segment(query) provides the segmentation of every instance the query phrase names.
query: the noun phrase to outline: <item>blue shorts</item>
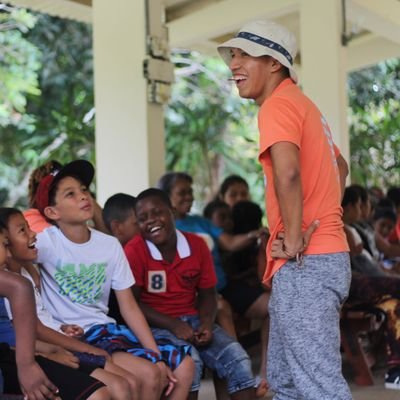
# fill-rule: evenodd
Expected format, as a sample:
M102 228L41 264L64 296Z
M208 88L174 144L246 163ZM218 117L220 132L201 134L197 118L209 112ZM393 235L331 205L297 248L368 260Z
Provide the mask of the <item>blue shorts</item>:
M178 367L185 357L190 351L190 345L186 344L183 346L176 346L164 337L154 337L160 351L161 356L150 349L143 348L138 339L127 326L110 323L108 324L99 324L91 327L85 334L85 341L90 344L103 349L110 354L114 352L121 351L127 352L137 357L143 358L151 362L155 363L161 360L165 361L173 371Z
M196 366L195 374L191 389L192 392L199 390L203 367L204 366L216 372L218 377L226 380L228 393L231 394L246 389L254 387L255 381L252 371L250 358L241 345L230 336L218 325L214 324L213 329L213 338L210 345L195 347L192 343L191 354ZM186 341L179 339L168 330L164 329L154 328L152 330L155 337L161 336L167 338L175 345L182 346L190 344ZM197 329L200 324L198 316L184 316L179 318L190 325L193 329Z

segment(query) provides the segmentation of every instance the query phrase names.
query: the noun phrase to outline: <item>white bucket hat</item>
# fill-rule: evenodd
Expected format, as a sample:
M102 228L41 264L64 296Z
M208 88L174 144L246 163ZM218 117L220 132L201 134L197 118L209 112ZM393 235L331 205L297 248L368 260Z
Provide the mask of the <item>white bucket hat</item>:
M272 57L289 69L291 79L297 84L298 78L293 66L294 60L297 53L297 45L295 35L284 27L272 21L265 20L251 22L243 26L234 38L227 41L218 46L218 51L225 62L229 66L231 59L230 49L234 48L238 48L244 51L251 56L256 57L267 55Z

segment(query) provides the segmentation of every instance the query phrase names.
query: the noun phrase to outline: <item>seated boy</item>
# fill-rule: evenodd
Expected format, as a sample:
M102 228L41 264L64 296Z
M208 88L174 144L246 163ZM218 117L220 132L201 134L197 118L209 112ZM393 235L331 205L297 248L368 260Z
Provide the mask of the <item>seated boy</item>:
M228 392L232 399L253 399L255 395L254 385L255 381L252 373L250 359L240 344L214 323L216 311L216 277L210 253L203 239L189 233L183 233L176 230L172 208L168 195L163 191L156 189L148 189L138 195L135 210L141 234L133 238L124 248L136 280L133 290L150 325L155 328L153 332L166 334L176 344L192 343L192 354L196 367L196 371L189 399L197 399L203 364L217 373L220 378L226 379Z
M124 193L117 193L109 198L104 205L102 214L104 223L110 234L117 238L121 244L123 246L139 232L139 230L134 210L136 200L135 197Z
M176 384L170 399L186 399L192 377L193 365L192 360L185 356L189 348L177 348L167 343L157 346L152 334L132 294L131 287L135 281L121 246L116 239L93 229L88 228L87 223L93 216L93 205L88 189L94 175L94 168L88 161L78 160L65 165L56 175L48 175L41 180L36 195L36 203L39 209L54 226L48 228L37 236L38 262L42 264L41 270L43 290L42 294L44 303L48 310L59 323L71 324L75 323L83 327L88 343L102 348L110 353L115 363L133 373L140 382L140 399L158 399L167 384L170 389ZM115 324L114 320L107 315L109 294L111 289L115 290L120 309L127 326ZM164 363L158 361L164 361L174 369L175 379Z
M136 217L134 211L135 201L136 201L135 197L124 193L118 193L108 198L104 205L102 213L104 224L110 234L118 239L122 246L123 246L139 232ZM109 305L109 315L117 321L117 323L124 323L114 291L113 289L110 294Z

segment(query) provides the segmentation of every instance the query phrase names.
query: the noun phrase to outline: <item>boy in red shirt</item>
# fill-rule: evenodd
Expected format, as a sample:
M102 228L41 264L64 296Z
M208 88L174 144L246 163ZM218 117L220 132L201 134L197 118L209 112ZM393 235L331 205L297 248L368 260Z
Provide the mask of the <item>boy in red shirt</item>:
M159 335L163 334L175 344L183 344L188 342L192 344L192 356L197 367L189 399L197 399L203 364L217 373L220 378L226 379L228 392L232 399L253 399L255 395L254 386L255 382L251 369L251 363L247 354L239 344L214 323L216 311L216 277L210 253L203 239L189 233L183 233L176 230L172 208L168 195L157 189L149 189L139 194L136 201L135 210L141 234L127 243L124 249L135 277L134 293L149 323Z

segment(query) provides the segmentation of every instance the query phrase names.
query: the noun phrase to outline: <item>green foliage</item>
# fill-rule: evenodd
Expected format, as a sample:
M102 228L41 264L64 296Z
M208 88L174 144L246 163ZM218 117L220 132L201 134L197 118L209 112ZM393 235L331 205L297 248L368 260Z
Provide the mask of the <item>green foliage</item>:
M35 25L36 18L24 10L11 8L1 3L0 4L0 127L12 126L28 130L32 130L33 119L25 113L27 94L36 95L40 94L38 87L38 77L37 72L40 67L40 51L24 37L25 33Z
M49 159L56 159L63 163L75 158L83 158L94 161L94 107L93 86L92 41L91 27L85 24L39 14L36 15L27 11L4 6L4 12L0 14L0 54L10 54L9 58L0 56L0 84L8 88L7 93L0 89L0 125L2 125L0 147L0 204L25 206L29 174L31 170Z
M228 80L229 74L227 67L219 59L203 57L196 53L177 53L172 57L176 67L176 82L173 88L172 100L166 114L166 143L167 171L184 171L193 176L194 181L195 197L199 208L217 192L220 183L224 177L232 173L241 175L249 181L254 200L263 204L263 181L261 169L257 161L258 145L258 131L256 123L257 106L250 102L241 100Z
M375 185L385 188L394 185L400 185L399 176L400 160L399 156L400 151L400 59L384 61L375 66L349 74L349 102L350 136L351 169L352 181L367 186Z

